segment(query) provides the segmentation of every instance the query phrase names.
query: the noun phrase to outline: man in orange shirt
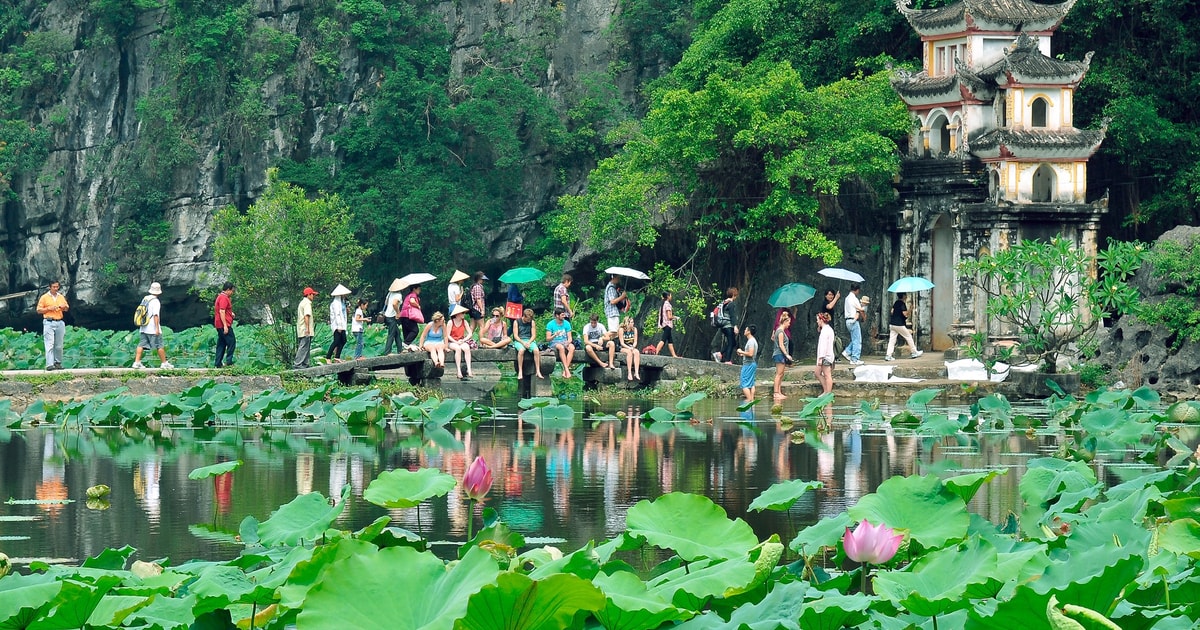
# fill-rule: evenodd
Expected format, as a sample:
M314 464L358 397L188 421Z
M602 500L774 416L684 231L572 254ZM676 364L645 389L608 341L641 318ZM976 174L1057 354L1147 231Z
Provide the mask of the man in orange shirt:
M62 370L63 345L65 330L64 314L69 308L66 297L59 293L60 285L59 281L52 281L49 286L49 292L40 297L37 306L37 311L43 318L44 343L46 355L46 371Z

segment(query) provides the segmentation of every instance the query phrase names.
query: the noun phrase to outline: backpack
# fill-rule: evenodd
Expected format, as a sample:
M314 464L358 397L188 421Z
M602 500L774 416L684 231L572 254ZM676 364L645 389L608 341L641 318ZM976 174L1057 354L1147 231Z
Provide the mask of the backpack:
M136 307L133 318L133 321L136 326L140 328L146 325L149 320L148 309L148 305L150 297L148 296L142 300L138 307Z
M721 301L710 313L709 318L710 325L714 328L722 328L730 323L730 319L725 313L725 302Z

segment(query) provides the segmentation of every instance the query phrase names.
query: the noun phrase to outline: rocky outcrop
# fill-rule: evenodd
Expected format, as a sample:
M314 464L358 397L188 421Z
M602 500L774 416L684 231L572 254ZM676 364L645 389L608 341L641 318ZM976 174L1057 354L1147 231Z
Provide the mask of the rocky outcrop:
M331 86L314 79L312 51L301 44L291 71L266 77L262 90L267 126L254 145L234 150L213 126L185 130L196 158L172 171L163 208L169 232L163 256L125 274L117 265L119 231L129 215L119 206L131 183L122 177L121 165L147 159L137 149L145 131L137 105L167 85L162 40L169 15L162 9L140 13L132 32L103 45L99 26L82 3L72 0L53 0L30 9L31 31L55 31L72 44L63 61L69 73L50 102L38 107L29 124L53 129L53 141L41 168L12 179L13 196L4 201L0 234L0 295L43 287L52 279L60 279L72 303L74 323L91 326L127 325L128 311L153 279L164 284L163 299L175 325L203 322L209 308L189 290L212 285L211 220L214 211L228 204L249 205L265 186L267 168L286 158L336 157L338 149L331 140L364 106L364 98L380 75L349 43L336 53L337 81ZM451 32L451 82L479 54L487 35L506 28L516 37L545 43L550 66L541 89L554 99L586 73L603 73L614 59L613 44L605 34L617 9L616 0L584 0L563 5L508 0L494 1L468 0L436 3L432 8ZM537 220L561 193L579 188L586 173L571 174L572 181L563 181L554 164L534 154L523 171L521 194L509 202L504 223L490 233L486 256L498 260L512 256L537 234ZM317 0L258 0L252 10L253 29L269 27L307 42L315 39L313 12L327 3ZM32 299L0 301L0 325L35 325ZM633 86L625 85L622 93L632 98Z
M1181 398L1190 399L1200 398L1200 344L1193 342L1176 343L1178 332L1159 326L1150 326L1133 316L1124 316L1107 331L1100 344L1098 362L1109 370L1114 379L1119 379L1130 387L1148 386L1169 399ZM1147 262L1132 279L1144 302L1151 303L1161 302L1174 289L1155 276L1153 266ZM1200 227L1179 226L1164 234L1158 241L1171 241L1184 246L1200 246Z

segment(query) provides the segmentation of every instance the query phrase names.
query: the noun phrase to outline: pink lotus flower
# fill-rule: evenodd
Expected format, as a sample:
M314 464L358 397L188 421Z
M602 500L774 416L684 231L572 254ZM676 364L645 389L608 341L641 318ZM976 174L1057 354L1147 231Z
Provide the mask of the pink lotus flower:
M892 528L885 525L874 526L864 519L853 532L847 527L843 539L843 545L847 557L856 562L877 565L885 563L892 559L896 553L904 535L896 534Z
M468 468L462 482L467 497L472 500L482 500L490 490L493 482L492 472L481 456L476 458Z

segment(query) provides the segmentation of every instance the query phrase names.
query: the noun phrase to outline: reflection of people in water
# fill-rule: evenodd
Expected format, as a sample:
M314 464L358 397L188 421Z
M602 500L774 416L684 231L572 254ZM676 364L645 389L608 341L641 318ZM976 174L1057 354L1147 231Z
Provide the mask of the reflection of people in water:
M64 482L65 470L62 460L57 458L56 451L56 439L54 431L48 431L43 438L42 470L41 481L35 488L35 498L40 501L57 501L53 503L40 503L37 507L52 517L57 516L66 505L62 502L69 498L68 488Z
M161 512L161 496L160 489L161 463L156 457L138 462L138 467L134 469L133 483L135 495L139 498L147 514L149 522L153 525L158 525Z
M230 512L232 504L232 499L233 477L232 472L227 472L213 477L214 494L216 501L218 514L226 515Z

